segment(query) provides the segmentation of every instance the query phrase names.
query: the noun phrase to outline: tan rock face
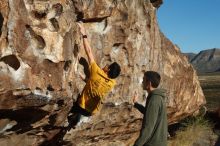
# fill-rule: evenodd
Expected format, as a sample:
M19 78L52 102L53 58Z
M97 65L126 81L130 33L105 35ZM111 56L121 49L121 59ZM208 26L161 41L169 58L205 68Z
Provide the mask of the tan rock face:
M168 98L167 101L169 123L175 122L197 111L205 102L204 96L200 87L196 73L185 57L181 55L178 47L172 44L160 31L157 23L156 10L162 2L161 0L148 1L140 0L136 1L130 0L121 1L109 0L80 1L74 0L50 0L46 1L38 0L1 0L0 5L0 120L1 133L7 135L7 139L1 138L0 143L10 145L10 140L29 139L21 142L21 145L33 144L37 145L45 141L49 142L57 140L61 137L67 142L79 145L127 145L132 144L137 136L141 123L141 115L130 104L132 95L136 89L140 93L139 101L145 104L146 96L142 89L142 85L143 72L147 70L153 70L159 72L162 77L161 87L167 89ZM73 102L82 90L85 84L79 77L79 73L87 73L86 60L85 52L82 46L82 40L76 24L79 20L83 22L88 34L96 61L102 67L114 61L119 62L122 68L122 72L114 89L104 101L104 105L100 113L89 119L89 122L84 123L67 133L61 130L65 123L69 111ZM7 124L13 128L7 130ZM14 133L22 133L18 135Z

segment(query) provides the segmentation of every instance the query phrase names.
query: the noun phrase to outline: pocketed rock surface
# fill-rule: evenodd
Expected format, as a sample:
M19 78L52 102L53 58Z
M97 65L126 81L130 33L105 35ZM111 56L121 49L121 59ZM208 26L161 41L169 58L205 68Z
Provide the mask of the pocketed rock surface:
M142 89L142 84L143 72L147 70L153 70L161 73L162 79L160 87L166 89L168 97L167 101L168 117L169 123L174 123L196 112L201 106L205 104L205 99L199 83L198 78L194 69L188 62L186 57L182 55L179 48L166 38L160 30L157 21L156 13L158 8L162 4L162 0L125 0L121 1L115 0L96 0L92 1L88 0L82 1L70 0L2 0L0 2L0 136L0 145L16 145L20 146L31 145L107 145L120 145L120 146L132 144L138 135L141 124L142 115L135 109L131 106L131 98L136 89L139 94L139 102L145 104L146 94ZM80 78L79 73L88 75L88 67L87 58L82 43L82 37L76 24L76 21L82 21L86 29L97 64L101 67L113 61L119 62L122 69L121 75L117 80L117 84L111 93L107 96L103 102L103 106L100 112L68 131L63 127L68 127L69 123L67 117L73 103L81 92L85 84Z

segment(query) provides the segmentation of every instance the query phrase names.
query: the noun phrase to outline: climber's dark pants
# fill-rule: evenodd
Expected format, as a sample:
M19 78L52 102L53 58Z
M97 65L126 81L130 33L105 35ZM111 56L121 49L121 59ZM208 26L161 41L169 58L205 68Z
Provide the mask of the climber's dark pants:
M75 102L71 110L71 114L72 112L75 120L73 121L75 121L74 124L76 125L80 120L81 115L89 117L90 115L91 117L91 113L90 113L84 109L80 107L80 106L76 103Z

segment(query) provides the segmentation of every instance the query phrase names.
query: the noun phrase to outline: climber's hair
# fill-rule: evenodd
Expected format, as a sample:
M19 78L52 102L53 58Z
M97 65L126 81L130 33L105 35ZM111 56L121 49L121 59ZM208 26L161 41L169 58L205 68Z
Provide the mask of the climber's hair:
M157 88L159 86L161 78L160 74L154 71L146 71L144 74L145 79L148 81L150 81L153 88Z
M111 65L109 65L108 69L109 69L108 73L108 77L114 79L119 76L119 75L121 71L120 65L117 63L116 62L112 63Z

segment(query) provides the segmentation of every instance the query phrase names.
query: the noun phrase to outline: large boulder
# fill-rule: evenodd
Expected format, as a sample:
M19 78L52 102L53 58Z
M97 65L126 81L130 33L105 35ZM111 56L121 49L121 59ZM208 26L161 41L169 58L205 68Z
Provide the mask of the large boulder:
M135 90L140 93L139 102L144 104L146 99L146 94L142 89L142 85L143 72L147 70L153 70L159 72L162 77L162 82L160 87L166 89L168 97L167 101L168 115L168 119L170 124L178 121L196 112L201 106L205 104L205 99L202 91L195 71L192 66L188 63L187 58L182 55L178 47L173 44L160 32L157 22L156 11L162 1L128 0L123 1L111 0L96 0L92 1L88 0L83 1L71 0L1 0L0 5L0 126L0 145L37 145L59 144L74 145L127 145L132 144L138 135L141 124L141 119L142 115L135 109L131 106L131 98ZM88 74L88 66L86 54L82 46L82 39L75 21L82 21L87 30L89 39L97 62L101 67L113 61L119 62L122 68L122 72L114 89L103 102L103 106L100 112L88 119L88 121L67 132L63 127L68 126L67 117L73 102L77 99L78 95L82 90L85 84L79 77L80 73Z

